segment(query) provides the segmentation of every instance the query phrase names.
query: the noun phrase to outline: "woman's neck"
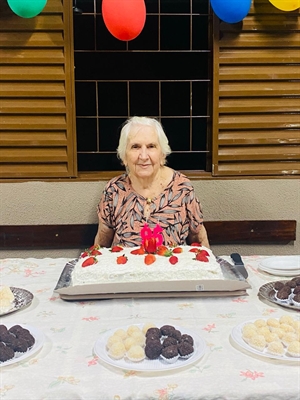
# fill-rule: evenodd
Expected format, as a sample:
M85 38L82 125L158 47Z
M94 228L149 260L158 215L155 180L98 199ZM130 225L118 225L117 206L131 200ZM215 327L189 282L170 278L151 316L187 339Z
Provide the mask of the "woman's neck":
M133 189L139 194L146 198L151 199L158 196L165 188L169 184L170 179L168 179L168 168L162 165L156 174L148 178L144 179L131 174L128 175L130 179Z

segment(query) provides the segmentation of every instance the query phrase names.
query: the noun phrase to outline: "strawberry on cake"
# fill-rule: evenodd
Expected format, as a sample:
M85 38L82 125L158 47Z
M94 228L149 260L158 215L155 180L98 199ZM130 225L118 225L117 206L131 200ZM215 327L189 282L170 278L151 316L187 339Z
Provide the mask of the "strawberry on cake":
M100 283L126 282L161 281L199 280L224 279L220 266L210 249L204 247L197 243L195 243L190 246L166 246L162 244L154 248L151 243L150 252L146 242L139 247L127 248L120 246L115 246L111 248L103 248L97 245L93 246L89 249L82 253L74 268L72 275L72 285L82 285Z

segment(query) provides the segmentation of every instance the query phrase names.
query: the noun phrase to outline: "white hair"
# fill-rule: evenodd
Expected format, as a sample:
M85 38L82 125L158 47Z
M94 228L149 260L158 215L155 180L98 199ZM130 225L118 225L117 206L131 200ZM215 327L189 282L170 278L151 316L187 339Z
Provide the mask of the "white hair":
M160 122L153 118L145 117L141 117L135 116L128 119L124 124L121 131L120 135L119 144L117 150L117 154L119 159L124 163L128 141L128 137L131 131L134 127L141 126L146 126L154 128L155 132L157 133L158 141L165 159L171 153L171 149L169 145L168 139L166 135Z

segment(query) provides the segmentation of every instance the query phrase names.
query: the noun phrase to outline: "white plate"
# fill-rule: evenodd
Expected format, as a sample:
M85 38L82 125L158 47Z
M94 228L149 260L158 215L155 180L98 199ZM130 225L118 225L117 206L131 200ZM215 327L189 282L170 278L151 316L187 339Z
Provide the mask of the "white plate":
M262 271L272 275L279 276L294 277L300 274L300 271L290 270L278 270L264 267L260 265L259 264L259 269L262 270Z
M33 337L35 338L35 342L31 349L26 352L21 354L19 353L13 358L9 360L4 362L0 362L0 367L2 367L14 364L24 360L30 357L39 351L42 347L44 343L45 339L45 337L42 331L41 331L37 328L29 325L18 323L9 323L5 324L1 323L4 325L9 329L11 327L15 325L19 325L25 329L28 329Z
M274 283L276 282L268 282L260 287L259 290L258 294L267 300L280 306L291 309L291 310L300 311L300 307L297 306L290 301L284 302L279 301L275 296L276 292L274 288ZM285 284L285 283L289 281L290 280L281 280L281 282Z
M27 290L21 288L11 287L10 288L11 290L14 295L14 300L12 305L10 309L9 310L1 311L0 309L0 316L6 315L24 308L31 304L33 297L34 297L32 293Z
M278 256L270 257L260 262L261 269L268 268L266 269L276 270L295 271L295 275L300 272L300 256L296 255L291 255L293 256Z
M179 358L175 363L171 364L165 362L160 358L153 360L145 359L140 362L133 362L126 359L114 360L108 355L106 348L106 344L109 337L118 329L122 329L127 330L130 325L127 326L113 329L104 333L96 342L94 346L94 353L103 361L115 367L128 370L143 371L163 371L181 368L191 364L200 359L206 351L206 345L204 340L196 334L188 329L182 327L174 326L177 329L183 334L187 334L193 337L194 341L194 353L190 358L186 359ZM135 324L141 329L143 328L144 324ZM157 325L158 328L163 325Z
M266 352L266 349L263 351L256 350L246 343L242 337L242 329L245 324L251 323L255 322L256 319L252 320L246 321L238 325L233 328L231 333L231 337L235 343L236 343L241 347L251 353L261 356L261 357L274 359L292 362L300 362L300 357L295 357L289 356L285 354L282 356L278 355L274 355Z

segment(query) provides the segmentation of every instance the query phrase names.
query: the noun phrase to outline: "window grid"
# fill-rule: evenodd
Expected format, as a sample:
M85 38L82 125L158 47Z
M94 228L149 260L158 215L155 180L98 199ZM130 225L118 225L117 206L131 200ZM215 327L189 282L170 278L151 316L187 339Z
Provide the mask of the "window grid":
M147 13L145 26L138 38L128 42L123 42L116 39L106 29L101 13L101 0L77 1L77 7L81 8L83 12L74 16L75 68L75 80L78 164L79 171L96 171L119 170L120 164L116 157L116 151L121 124L129 117L135 115L143 115L157 118L162 122L171 145L172 153L169 159L169 165L176 169L187 170L205 170L207 158L210 152L207 137L210 127L209 97L211 81L210 73L211 51L209 47L209 30L210 18L208 0L170 0L145 1ZM179 29L188 18L188 30L182 31L176 37L175 26ZM176 7L187 8L187 3L190 7L184 12L176 12ZM195 28L194 18L205 22ZM193 12L193 7L199 8L203 12ZM157 31L157 41L150 42ZM150 12L155 6L158 12ZM171 21L176 17L176 25ZM156 48L146 48L155 44ZM172 43L173 33L176 39ZM162 12L166 7L168 12ZM174 5L175 11L170 10ZM202 31L197 33L196 28ZM205 40L201 42L203 35Z

